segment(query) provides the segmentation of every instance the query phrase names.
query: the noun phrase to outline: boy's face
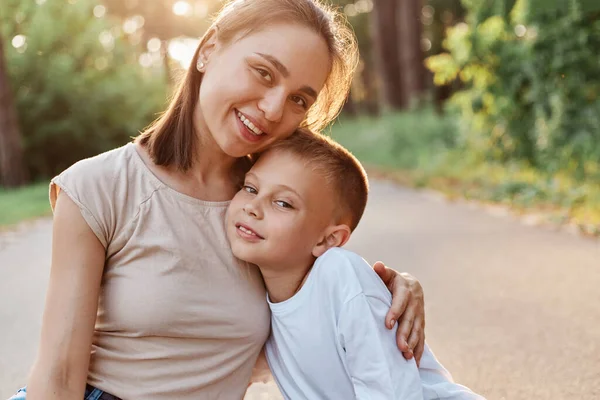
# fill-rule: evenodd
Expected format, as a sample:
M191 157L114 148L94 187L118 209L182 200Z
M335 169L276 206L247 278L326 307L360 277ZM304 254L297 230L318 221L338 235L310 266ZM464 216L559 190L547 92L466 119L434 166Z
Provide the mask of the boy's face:
M326 229L334 223L334 196L325 179L297 156L285 151L271 151L262 155L246 176L243 188L234 196L227 213L227 233L234 255L243 260L263 267L282 268L290 266L309 263L313 260L313 250L317 244L323 240Z

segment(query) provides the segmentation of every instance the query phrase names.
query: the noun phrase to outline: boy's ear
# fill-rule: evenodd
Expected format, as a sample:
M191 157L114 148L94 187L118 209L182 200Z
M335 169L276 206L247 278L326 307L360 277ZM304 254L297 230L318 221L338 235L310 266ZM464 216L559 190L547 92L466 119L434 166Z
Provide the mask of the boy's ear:
M338 225L332 225L327 228L321 241L314 246L312 251L313 257L318 257L325 253L329 249L333 247L342 247L349 239L351 234L351 230L348 225L342 224Z

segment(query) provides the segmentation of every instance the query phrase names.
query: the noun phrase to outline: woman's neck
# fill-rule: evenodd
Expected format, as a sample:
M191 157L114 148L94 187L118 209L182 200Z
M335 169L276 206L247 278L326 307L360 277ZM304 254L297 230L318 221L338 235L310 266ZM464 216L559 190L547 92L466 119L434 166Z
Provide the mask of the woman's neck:
M173 189L188 196L207 201L228 201L234 196L238 189L237 175L244 174L238 171L239 160L229 157L223 157L221 152L211 151L203 146L195 161L190 169L186 171L182 171L173 166L161 166L154 164L146 149L138 144L137 148L145 163L162 182Z

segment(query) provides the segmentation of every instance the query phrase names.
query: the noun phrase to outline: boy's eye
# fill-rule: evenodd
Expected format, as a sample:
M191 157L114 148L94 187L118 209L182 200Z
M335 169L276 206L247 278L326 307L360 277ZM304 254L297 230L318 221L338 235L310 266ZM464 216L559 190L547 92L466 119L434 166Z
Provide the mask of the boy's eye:
M272 77L269 71L266 70L261 68L256 68L257 73L261 75L267 82L272 82Z
M247 185L245 185L241 188L245 191L251 194L256 194L257 192L257 191L254 187Z
M293 209L293 206L290 204L284 201L280 200L276 201L274 203L280 207L288 209Z
M305 99L299 96L292 96L292 101L303 108L307 108L307 103Z

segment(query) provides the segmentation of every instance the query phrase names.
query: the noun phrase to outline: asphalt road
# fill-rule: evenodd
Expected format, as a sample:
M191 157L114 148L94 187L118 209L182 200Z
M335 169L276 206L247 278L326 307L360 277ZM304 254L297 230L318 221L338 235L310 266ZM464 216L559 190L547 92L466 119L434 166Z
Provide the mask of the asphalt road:
M348 247L360 253L369 261L384 260L390 267L417 275L426 290L427 341L440 360L452 373L456 381L468 386L490 399L520 400L543 399L600 400L600 241L582 237L545 227L528 226L516 218L465 203L449 203L431 194L404 189L385 182L373 182L370 202L365 216ZM51 220L41 220L20 227L16 231L0 233L0 399L7 398L24 382L36 350L49 267ZM251 387L247 400L280 399L273 384Z

